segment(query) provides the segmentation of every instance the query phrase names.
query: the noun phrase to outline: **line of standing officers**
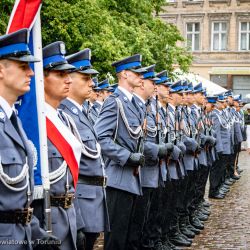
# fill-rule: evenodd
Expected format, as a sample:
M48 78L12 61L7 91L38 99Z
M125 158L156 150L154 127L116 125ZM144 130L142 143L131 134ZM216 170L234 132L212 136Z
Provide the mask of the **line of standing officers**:
M240 96L233 96L232 90L214 96L206 96L206 92L201 83L195 86L186 80L171 82L166 71L155 73L155 65L142 68L142 56L137 54L113 63L118 81L117 85L110 86L107 79L101 82L94 78L98 73L91 65L91 50L86 49L65 57L66 52L64 43L60 41L47 45L43 49L44 85L46 110L72 137L81 150L78 179L76 184L73 170L68 166L59 148L48 137L48 157L51 186L50 195L52 222L52 234L46 232L44 222L44 203L42 199L32 201L34 187L33 168L33 154L27 137L13 107L18 97L29 91L30 80L34 73L28 63L38 61L31 55L28 45L29 30L25 29L0 37L0 235L1 249L32 249L61 249L65 250L82 249L92 250L100 233L104 231L104 250L162 250L175 249L180 246L190 246L194 237L202 231L210 213L210 205L204 198L206 184L209 178L209 198L223 199L233 183L240 178L241 171L238 167L238 158L244 135L244 119L241 109Z

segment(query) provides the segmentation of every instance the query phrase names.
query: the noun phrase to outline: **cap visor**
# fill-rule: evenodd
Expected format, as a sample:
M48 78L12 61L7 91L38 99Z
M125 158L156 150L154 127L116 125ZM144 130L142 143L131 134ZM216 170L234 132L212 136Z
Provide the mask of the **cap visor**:
M167 87L169 87L174 83L170 82L160 82L162 83L157 83L157 85L163 85Z
M89 68L91 69L81 70L80 70L77 72L85 74L94 75L99 74L99 72L97 70L93 69Z
M75 70L75 67L73 65L66 63L64 64L58 65L52 68L51 70L66 71L71 71Z
M25 62L40 62L41 60L40 61L37 57L36 59L33 55L24 55L20 57L8 57L7 59L18 61Z
M147 70L143 68L139 68L137 69L127 69L129 70L136 73L141 73L139 74L143 73L146 73L147 71Z

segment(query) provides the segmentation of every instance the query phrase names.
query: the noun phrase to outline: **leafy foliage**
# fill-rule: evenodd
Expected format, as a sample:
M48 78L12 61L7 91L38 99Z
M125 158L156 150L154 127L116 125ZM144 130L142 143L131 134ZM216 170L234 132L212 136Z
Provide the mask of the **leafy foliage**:
M156 63L158 71L166 69L170 72L173 70L172 65L177 63L183 71L187 71L192 61L191 55L183 48L176 46L176 42L183 40L176 26L169 24L163 22L157 15L165 1L163 0L61 0L44 0L41 14L42 22L42 28L43 46L57 40L61 40L65 42L68 53L70 54L85 48L91 48L93 65L103 76L109 72L114 73L111 64L114 61L136 53L141 53L143 56L143 65L147 66ZM0 22L0 34L5 33L9 16L10 15L14 0L1 0L0 6L0 10L2 14Z

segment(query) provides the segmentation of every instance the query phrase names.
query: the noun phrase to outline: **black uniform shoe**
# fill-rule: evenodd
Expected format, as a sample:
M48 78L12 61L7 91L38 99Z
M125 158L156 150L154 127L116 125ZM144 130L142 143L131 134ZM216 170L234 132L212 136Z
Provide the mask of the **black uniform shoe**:
M197 210L204 214L209 216L210 214L210 208L208 207L203 206L203 205L204 204L200 203Z
M211 212L204 208L199 209L200 212L205 215L209 216L211 213Z
M227 189L223 187L222 186L219 190L220 193L226 193L230 191L230 189Z
M167 248L165 249L176 250L177 250L176 246L169 241L169 238L165 238L164 243L163 241L163 246Z
M196 235L200 234L200 230L191 225L190 221L189 216L184 216L186 217L180 217L180 221L184 223L187 229L195 233Z
M201 230L197 228L196 228L190 224L190 225L187 226L187 229L191 230L193 232L197 235L200 234Z
M192 231L187 228L189 227L181 227L180 229L181 233L185 235L186 237L191 238L191 239L195 237L196 234Z
M198 211L199 211L203 214L207 215L208 216L211 214L208 208L202 207L204 206L200 206L198 207Z
M233 185L233 181L232 183L229 179L226 179L224 183L225 184L229 186L232 186Z
M155 245L153 249L154 250L170 250L170 248L165 247L162 243L161 241L158 241Z
M219 194L209 195L209 198L214 199L224 199L225 197L226 196L221 194L221 193L217 193Z
M203 206L206 207L210 207L211 205L212 204L207 201L205 199L202 203Z
M208 220L208 216L204 214L199 211L198 211L195 213L197 218L201 221L207 221Z
M230 177L229 180L230 181L234 183L236 182L236 180Z
M194 227L199 229L202 230L204 229L204 225L195 215L191 215L193 216L190 216L190 222L193 227L194 225Z
M180 232L189 238L193 238L195 237L195 233L188 229L187 226L188 222L187 221L187 216L185 217L180 217L179 220L179 226Z
M241 176L237 175L234 175L230 177L235 180L239 180Z
M169 237L169 241L176 246L184 246L188 247L191 246L192 243L191 242L186 240L182 235L177 233L176 235L172 235Z

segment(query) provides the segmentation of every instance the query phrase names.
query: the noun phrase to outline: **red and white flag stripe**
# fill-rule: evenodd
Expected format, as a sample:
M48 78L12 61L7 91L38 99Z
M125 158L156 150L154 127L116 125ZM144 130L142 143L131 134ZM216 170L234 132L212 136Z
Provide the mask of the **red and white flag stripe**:
M46 104L46 117L47 135L50 140L61 154L64 159L69 167L74 180L74 186L76 186L78 178L80 158L81 156L81 144L71 132L68 127L67 128L59 118L57 114L57 111L50 106L51 105Z
M31 29L35 20L35 18L41 5L42 1L43 0L16 0L15 3L12 13L10 17L7 33L15 32L16 31L23 28L27 28Z

